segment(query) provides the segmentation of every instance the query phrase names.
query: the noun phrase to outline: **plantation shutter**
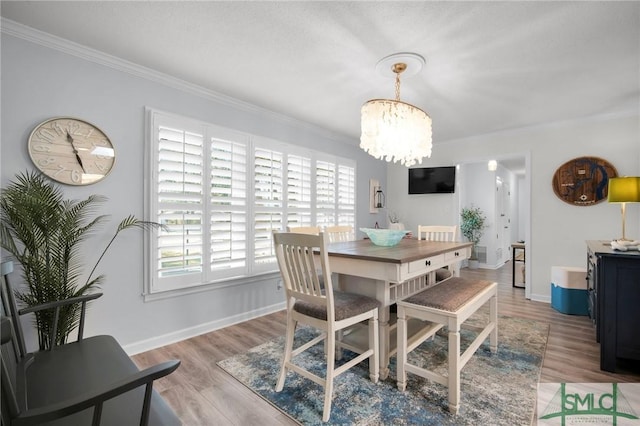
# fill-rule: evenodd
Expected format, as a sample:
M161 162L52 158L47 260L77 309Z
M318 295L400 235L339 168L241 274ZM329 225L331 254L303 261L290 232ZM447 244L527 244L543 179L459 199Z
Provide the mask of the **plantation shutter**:
M145 164L145 218L160 223L165 227L145 234L145 297L170 291L176 294L183 294L198 286L234 285L259 274L278 274L272 239L272 231L299 226L355 225L355 161L308 149L163 112L147 109L148 138L145 151L150 156Z
M335 163L318 160L316 163L316 224L319 226L330 226L336 224L336 192Z
M157 242L157 277L162 278L188 274L201 274L203 269L203 165L202 161L203 141L202 134L174 128L160 126L158 130L158 166L156 190L157 221L166 227L158 231Z
M311 159L300 156L289 154L287 158L287 226L295 227L304 226L312 226L311 209L311 182L312 178L311 173Z
M211 138L210 191L210 231L211 269L214 279L246 273L247 259L247 147L245 143L217 138Z
M355 227L355 168L341 164L338 167L338 179L337 202L337 225Z
M276 261L272 240L272 233L274 229L279 230L283 229L283 203L284 199L283 166L283 153L263 148L255 148L254 163L254 265L256 271L273 269Z

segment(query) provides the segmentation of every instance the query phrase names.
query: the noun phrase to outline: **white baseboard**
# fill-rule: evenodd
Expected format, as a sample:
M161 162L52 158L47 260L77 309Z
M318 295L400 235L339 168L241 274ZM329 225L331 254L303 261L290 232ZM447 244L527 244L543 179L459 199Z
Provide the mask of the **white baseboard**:
M128 355L133 355L154 349L174 343L203 334L220 329L249 320L273 313L281 310L286 309L286 303L282 302L277 304L251 311L246 312L233 316L191 327L148 339L126 345L123 348Z
M530 300L540 302L547 303L551 303L551 296L549 295L531 294Z

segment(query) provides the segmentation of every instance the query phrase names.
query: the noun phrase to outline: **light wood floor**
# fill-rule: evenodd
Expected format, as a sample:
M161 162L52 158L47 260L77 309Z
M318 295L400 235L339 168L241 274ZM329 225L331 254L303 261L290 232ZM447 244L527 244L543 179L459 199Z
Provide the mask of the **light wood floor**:
M182 363L176 372L156 382L155 387L175 410L186 426L207 425L292 425L297 424L217 367L216 362L242 352L285 333L285 311L276 313L134 356L134 361L142 368L168 359L179 358ZM523 289L511 288L511 263L497 270L461 270L462 277L493 280L499 282L499 314L526 318L551 324L540 382L640 382L640 365L636 371L617 374L599 371L599 346L595 340L595 331L588 317L564 315L556 311L549 304L525 300Z

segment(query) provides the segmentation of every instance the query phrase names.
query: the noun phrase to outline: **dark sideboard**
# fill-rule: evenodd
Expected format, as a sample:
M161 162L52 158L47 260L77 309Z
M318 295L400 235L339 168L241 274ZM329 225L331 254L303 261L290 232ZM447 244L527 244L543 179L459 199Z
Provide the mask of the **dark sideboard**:
M587 273L589 300L589 314L596 327L596 337L600 345L600 365L602 371L616 372L616 364L620 361L634 364L640 367L640 252L636 251L620 252L612 249L608 241L587 241L588 254L587 259Z

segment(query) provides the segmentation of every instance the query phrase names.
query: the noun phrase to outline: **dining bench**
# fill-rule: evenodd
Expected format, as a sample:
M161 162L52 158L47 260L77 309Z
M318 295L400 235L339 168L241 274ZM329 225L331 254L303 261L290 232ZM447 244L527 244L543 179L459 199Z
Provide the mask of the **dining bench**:
M457 414L460 406L460 376L461 370L488 336L491 352L496 352L498 343L497 318L497 283L484 280L474 280L458 277L454 277L398 302L397 341L397 386L400 391L404 391L407 383L407 372L414 374L448 387L448 409L453 414ZM432 336L443 327L448 328L448 363L446 375L411 363L408 359L408 354L424 341ZM483 326L477 327L466 326L477 332L473 340L461 355L460 335L461 325L488 302L489 306L489 315ZM407 324L410 319L417 319L431 323L430 332L422 334L419 339L408 339Z
M0 321L1 363L1 404L2 426L34 425L100 425L105 426L138 425L180 425L181 421L160 395L153 387L154 381L175 371L180 364L180 360L170 360L140 371L113 336L101 335L84 338L84 319L88 302L100 297L101 293L90 294L28 308L18 309L13 291L5 274L13 268L5 262L2 266L2 280L1 284L2 302ZM47 309L51 309L56 317L63 308L79 303L80 316L78 332L76 341L33 352L27 352L20 317ZM53 326L50 341L55 342L56 330Z

